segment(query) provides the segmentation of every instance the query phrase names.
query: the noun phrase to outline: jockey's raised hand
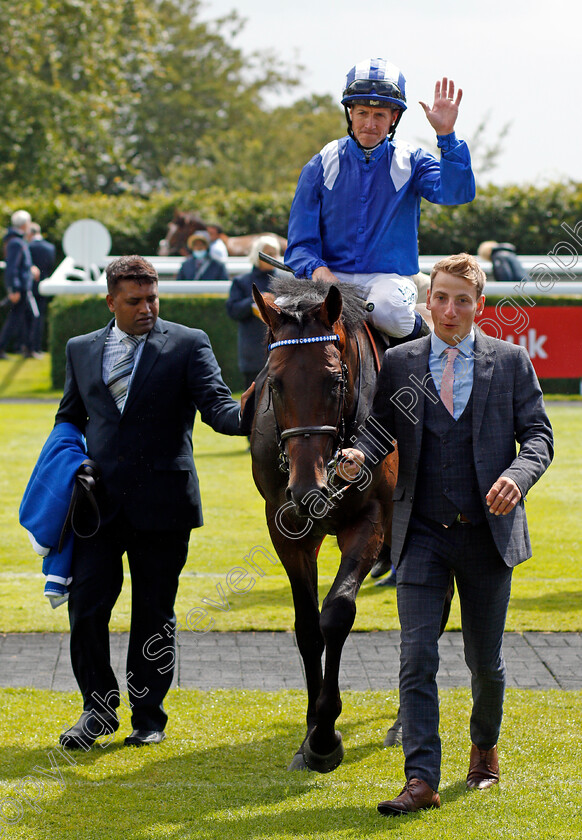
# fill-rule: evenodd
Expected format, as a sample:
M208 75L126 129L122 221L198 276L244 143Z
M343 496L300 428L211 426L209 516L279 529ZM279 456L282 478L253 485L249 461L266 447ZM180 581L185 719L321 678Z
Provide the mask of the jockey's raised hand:
M459 108L463 93L461 88L458 89L457 94L455 99L455 85L453 80L448 80L447 77L443 77L442 81L437 81L435 85L434 101L432 107L420 100L420 104L424 110L427 118L437 135L444 136L452 133L457 119Z

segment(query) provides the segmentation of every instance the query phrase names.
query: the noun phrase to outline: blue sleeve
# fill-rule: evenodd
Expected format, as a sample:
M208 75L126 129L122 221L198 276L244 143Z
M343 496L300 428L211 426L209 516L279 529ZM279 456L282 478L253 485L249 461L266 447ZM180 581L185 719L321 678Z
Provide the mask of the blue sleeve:
M320 227L322 175L321 155L316 155L302 170L291 207L288 230L288 244L285 254L285 263L291 267L297 277L311 277L317 267L327 265L322 258L322 247Z
M20 291L22 291L22 286L20 274L21 264L24 258L22 241L15 237L8 241L6 249L6 260L4 276L5 284L7 289L10 293Z
M180 281L188 279L186 276L186 272L185 270L186 264L188 260L186 259L180 266L176 279Z
M419 192L424 198L433 203L444 205L457 205L471 202L475 197L475 181L471 166L471 162L469 150L465 142L457 140L454 132L448 135L438 136L437 141L442 154L440 162L433 156L421 150L418 160L418 169L416 174L419 184Z

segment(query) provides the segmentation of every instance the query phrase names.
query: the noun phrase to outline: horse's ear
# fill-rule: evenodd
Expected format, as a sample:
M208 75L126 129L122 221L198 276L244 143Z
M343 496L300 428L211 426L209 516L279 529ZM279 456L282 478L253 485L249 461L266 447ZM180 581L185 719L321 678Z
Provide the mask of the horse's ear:
M341 293L336 285L332 284L321 307L320 319L330 328L338 321L341 315L343 303Z
M257 286L253 283L252 288L252 292L254 300L259 310L262 319L273 332L280 321L281 309L275 304L273 295L270 293L261 294Z

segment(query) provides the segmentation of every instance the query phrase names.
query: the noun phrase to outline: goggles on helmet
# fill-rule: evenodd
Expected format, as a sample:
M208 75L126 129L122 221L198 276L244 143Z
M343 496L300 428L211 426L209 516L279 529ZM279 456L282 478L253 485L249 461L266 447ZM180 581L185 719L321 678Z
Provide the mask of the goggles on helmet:
M343 91L343 97L350 96L368 94L373 92L378 95L389 96L396 99L403 99L402 93L396 84L388 80L356 79Z

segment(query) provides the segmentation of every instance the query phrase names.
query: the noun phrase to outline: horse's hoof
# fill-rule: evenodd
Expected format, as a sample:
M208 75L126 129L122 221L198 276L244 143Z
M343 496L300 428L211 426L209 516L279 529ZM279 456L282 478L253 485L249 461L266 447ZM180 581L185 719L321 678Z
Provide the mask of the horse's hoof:
M338 744L332 752L326 755L321 755L313 751L309 744L309 739L306 740L303 746L303 754L307 767L312 770L321 773L325 773L333 771L339 766L343 759L345 751L343 745L341 733L335 731L336 736L339 740Z
M291 762L287 768L288 771L309 771L309 768L305 761L303 753L299 750L294 756Z

